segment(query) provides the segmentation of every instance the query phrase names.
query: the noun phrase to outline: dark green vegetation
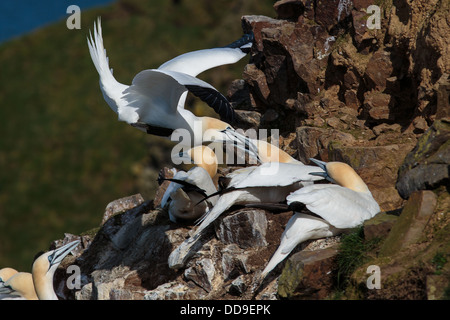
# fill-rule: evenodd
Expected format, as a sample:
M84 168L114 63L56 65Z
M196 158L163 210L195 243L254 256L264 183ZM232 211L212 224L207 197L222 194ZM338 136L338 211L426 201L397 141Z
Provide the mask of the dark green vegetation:
M352 273L370 259L370 253L377 245L380 241L380 238L376 238L369 240L365 240L363 227L360 227L353 230L349 233L343 235L341 241L337 258L336 291L344 290L348 283L350 277Z
M0 267L9 266L29 272L35 252L46 249L52 240L62 238L64 232L78 233L99 225L105 206L112 200L138 192L150 198L154 190L143 190L143 168L150 167L157 170L169 159L167 153L172 143L158 138L148 136L118 120L103 99L98 84L98 77L89 55L86 38L97 17L101 15L104 41L114 74L121 83L129 84L136 73L144 69L155 68L176 55L192 50L225 45L241 36L242 32L240 19L242 15L255 14L275 15L272 6L274 1L249 0L192 1L182 0L177 6L171 1L150 1L124 0L107 7L82 12L81 30L68 30L64 21L7 43L0 46L0 117L3 121L0 130ZM245 58L240 63L206 72L199 76L224 92L232 79L240 78L243 66L249 61ZM191 97L188 102L197 113L207 109L206 105Z

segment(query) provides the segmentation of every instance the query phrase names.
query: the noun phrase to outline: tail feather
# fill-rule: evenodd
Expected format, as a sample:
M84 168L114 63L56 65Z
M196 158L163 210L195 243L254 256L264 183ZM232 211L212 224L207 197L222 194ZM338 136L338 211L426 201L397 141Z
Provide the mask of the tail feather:
M94 21L94 35L90 32L88 40L88 45L91 58L94 64L96 69L99 74L101 79L105 78L109 78L113 77L112 71L109 67L109 60L106 54L106 49L104 48L102 34L101 21L99 17L96 25Z

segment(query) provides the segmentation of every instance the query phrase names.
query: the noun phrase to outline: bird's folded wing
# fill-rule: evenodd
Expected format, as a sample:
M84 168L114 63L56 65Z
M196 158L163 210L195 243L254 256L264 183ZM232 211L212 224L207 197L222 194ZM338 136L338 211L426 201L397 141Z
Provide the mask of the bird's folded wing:
M328 185L312 185L304 187L290 194L287 198L287 203L297 202L301 202L305 204L307 209L321 217L335 227L343 229L357 227L364 221L372 217L371 209L372 203L367 197L347 188L336 185Z
M241 188L252 187L266 187L287 186L297 182L322 180L324 178L322 177L310 175L311 172L320 172L324 170L314 166L300 165L288 163L268 162L256 167L250 172L244 176L235 175L227 187Z
M281 241L280 246L282 246L281 253L286 254L290 253L299 243L309 239L315 239L319 235L323 236L327 236L331 235L330 227L332 228L329 223L328 223L322 219L309 215L297 212L296 214L292 216L290 220L289 220L281 237Z

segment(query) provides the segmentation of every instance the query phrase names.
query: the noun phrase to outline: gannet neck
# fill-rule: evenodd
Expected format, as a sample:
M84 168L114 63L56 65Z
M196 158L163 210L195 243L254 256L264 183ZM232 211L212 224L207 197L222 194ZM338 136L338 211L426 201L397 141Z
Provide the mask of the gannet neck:
M330 162L326 164L326 170L328 175L338 184L343 187L345 187L354 191L364 193L371 193L367 186L361 178L355 171L354 169L347 164L342 162Z
M214 152L210 148L206 146L201 145L193 148L188 151L189 155L191 158L194 164L206 170L211 178L212 178L216 175L218 167L218 160Z
M55 250L52 250L43 254L36 259L33 264L32 271L33 281L37 296L41 300L59 300L53 288L53 277L56 270L59 265L66 255L70 253L81 241L77 240L69 243Z
M50 251L43 254L34 261L32 269L33 280L36 292L40 300L58 300L53 288L53 276L56 269L57 265L52 266L49 261L49 258L54 251Z
M273 162L288 163L303 164L303 163L295 159L283 150L272 144L262 140L255 140L258 150L258 154L262 162Z

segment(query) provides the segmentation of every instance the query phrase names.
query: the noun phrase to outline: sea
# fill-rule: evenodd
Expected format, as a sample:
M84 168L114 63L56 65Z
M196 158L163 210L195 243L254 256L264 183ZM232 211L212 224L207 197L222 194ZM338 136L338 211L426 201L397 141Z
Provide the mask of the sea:
M68 10L69 6L74 5L78 6L81 10L106 5L112 3L116 0L0 0L0 44L16 37L20 36L37 29L69 17L74 11Z

